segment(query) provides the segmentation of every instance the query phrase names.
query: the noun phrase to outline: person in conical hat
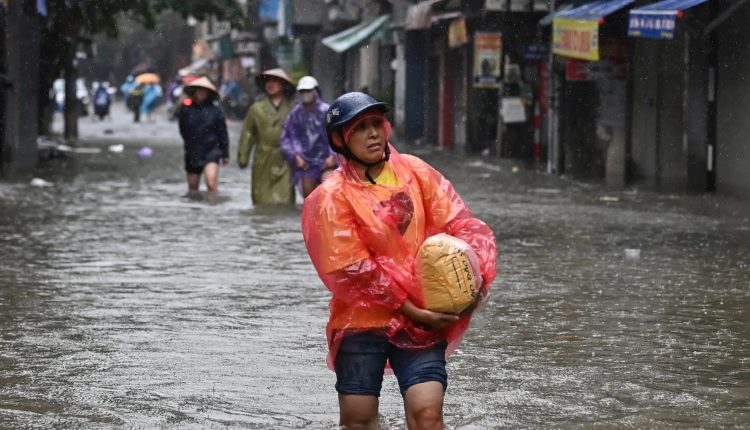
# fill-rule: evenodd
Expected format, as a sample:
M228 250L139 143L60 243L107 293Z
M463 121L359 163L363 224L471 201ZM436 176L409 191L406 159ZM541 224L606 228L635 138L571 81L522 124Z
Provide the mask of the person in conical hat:
M252 175L252 201L254 205L275 204L295 204L295 194L292 182L292 171L280 149L280 140L283 124L294 104L287 89L293 88L291 79L282 69L277 68L264 71L256 79L256 83L263 89L264 94L250 106L245 119L238 150L238 164L241 169L247 168L253 152Z
M179 121L179 130L184 142L184 159L189 191L199 191L201 174L205 176L205 183L209 192L218 192L218 177L219 165L226 165L229 160L229 143L226 122L223 112L216 102L218 95L215 85L206 77L201 77L192 81L185 86L185 91L188 97L184 99L177 113L177 117Z
M338 154L339 167L303 201L302 232L309 255L321 280L331 293L330 315L326 331L329 349L328 366L335 371L341 425L346 428L371 428L377 426L379 399L385 368L389 365L399 382L408 429L443 429L443 404L448 377L446 359L459 343L469 324L474 306L487 297L496 272L496 248L494 235L488 225L476 218L449 181L426 162L414 156L398 153L391 143L391 125L384 114L390 107L364 93L355 92L342 95L331 104L325 117L330 148ZM427 239L440 234L450 235L471 248L481 280L473 287L476 291L475 302L459 313L431 310L417 269L420 250Z
M257 86L263 87L268 79L275 78L280 80L289 85L294 85L292 80L283 69L279 68L272 68L264 71L257 75L255 79Z
M201 88L209 90L210 96L214 97L218 96L218 91L215 85L211 82L209 78L202 76L187 83L185 86L186 91L190 92L194 92L196 89Z

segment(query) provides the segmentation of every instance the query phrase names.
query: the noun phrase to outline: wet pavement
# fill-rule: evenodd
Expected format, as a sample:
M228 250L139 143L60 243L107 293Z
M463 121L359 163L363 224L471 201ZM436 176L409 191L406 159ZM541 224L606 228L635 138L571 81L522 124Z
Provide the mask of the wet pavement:
M337 405L333 374L325 368L325 329L328 296L307 257L300 231L300 207L273 209L251 207L248 173L233 165L220 171L220 196L187 195L177 125L157 116L155 122L132 127L126 119L101 124L82 119L80 147L92 149L47 162L39 175L49 186L0 183L0 396L0 428L336 429ZM434 164L450 178L478 216L492 226L499 242L499 273L490 302L478 314L461 347L449 361L450 379L445 408L447 428L746 428L750 422L750 206L745 202L711 196L677 196L630 190L621 191L540 173L507 160L495 161L459 157L419 147L408 149ZM382 429L404 428L396 382L388 376L381 401ZM240 123L230 123L234 157ZM135 155L146 145L154 151L150 158Z

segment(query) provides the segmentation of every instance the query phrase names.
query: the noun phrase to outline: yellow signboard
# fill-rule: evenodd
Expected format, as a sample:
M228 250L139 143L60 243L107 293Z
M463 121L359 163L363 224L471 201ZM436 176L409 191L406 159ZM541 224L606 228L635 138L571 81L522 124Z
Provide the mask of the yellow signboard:
M450 23L449 28L448 34L449 48L455 48L463 45L468 42L468 36L467 31L466 22L465 18L457 19Z
M572 58L593 61L599 61L599 25L598 21L592 20L583 20L560 18L555 18L553 25L553 53Z

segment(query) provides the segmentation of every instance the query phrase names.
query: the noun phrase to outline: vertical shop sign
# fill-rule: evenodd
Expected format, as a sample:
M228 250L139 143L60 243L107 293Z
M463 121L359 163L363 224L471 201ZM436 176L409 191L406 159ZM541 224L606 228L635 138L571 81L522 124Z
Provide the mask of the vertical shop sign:
M550 93L550 83L551 77L550 62L539 62L539 77L538 98L541 111L544 115L548 112L550 107L549 101Z
M448 34L449 48L455 48L464 45L468 42L468 36L467 31L466 22L465 18L461 18L455 20L450 23L449 28Z
M475 87L480 88L499 88L501 81L502 43L502 37L501 33L476 33L474 41L474 58L473 81Z
M599 61L599 25L598 21L590 20L581 20L561 18L555 18L553 24L553 52L558 55L592 61Z

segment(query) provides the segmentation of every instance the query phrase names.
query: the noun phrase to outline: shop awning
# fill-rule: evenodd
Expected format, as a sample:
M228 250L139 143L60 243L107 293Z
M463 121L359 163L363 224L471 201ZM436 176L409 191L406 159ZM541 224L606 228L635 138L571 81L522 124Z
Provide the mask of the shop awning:
M636 0L594 0L568 10L557 12L554 17L553 24L553 52L558 55L579 59L593 61L599 61L599 27L605 17L622 9L634 3Z
M594 0L569 10L559 12L555 14L555 19L561 18L570 19L598 21L609 15L622 9L631 4L635 3L635 0Z
M48 13L47 0L37 0L36 5L37 3L37 13L43 17L47 17Z
M376 40L383 36L387 30L390 22L390 15L382 15L372 21L361 23L340 32L324 38L321 42L326 46L338 53L341 53L353 48L361 45L373 40Z
M673 39L677 18L681 18L684 10L707 2L709 0L665 0L638 8L630 11L628 31L629 36L657 39Z
M552 24L556 14L561 12L570 10L574 8L586 3L590 0L573 0L564 3L546 15L539 21L538 25L543 26L548 26Z

